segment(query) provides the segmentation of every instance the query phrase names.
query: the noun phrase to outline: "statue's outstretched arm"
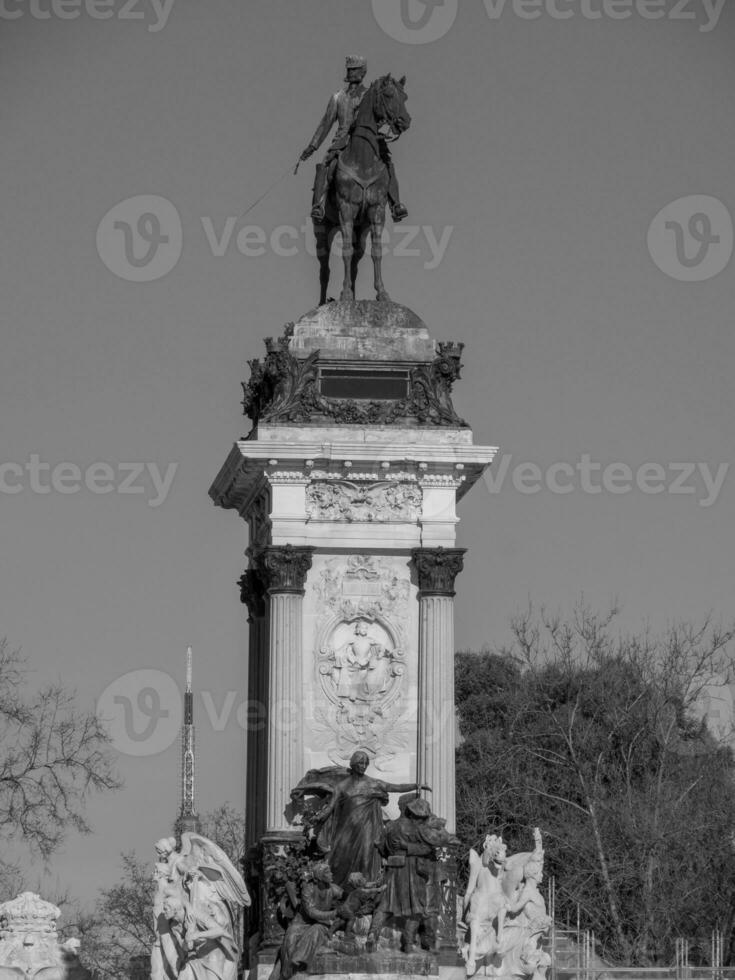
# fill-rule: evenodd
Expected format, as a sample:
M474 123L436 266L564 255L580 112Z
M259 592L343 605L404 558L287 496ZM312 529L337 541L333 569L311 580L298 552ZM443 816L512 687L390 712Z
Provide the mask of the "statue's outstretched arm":
M423 790L431 792L431 787L427 785L422 785L417 782L411 783L404 783L396 784L384 782L383 785L388 793L405 793L407 792Z

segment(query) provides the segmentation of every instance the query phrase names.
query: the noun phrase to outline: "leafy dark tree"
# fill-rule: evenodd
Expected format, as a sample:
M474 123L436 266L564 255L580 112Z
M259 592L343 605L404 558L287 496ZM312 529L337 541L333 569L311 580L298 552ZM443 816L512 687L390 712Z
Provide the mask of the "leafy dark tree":
M91 831L85 816L85 803L90 794L119 788L121 784L115 772L107 732L97 714L78 711L74 694L58 683L33 693L27 691L25 659L3 639L0 644L0 835L8 849L26 846L46 860L57 850L70 830L82 833ZM0 861L0 893L9 898L22 884L22 876L18 867L5 856Z
M672 961L675 937L690 936L708 950L710 930L719 925L731 939L735 906L735 853L732 828L735 823L735 769L731 750L715 741L695 708L706 686L726 680L726 649L735 632L710 625L673 627L664 635L619 636L614 630L615 611L604 618L579 607L569 622L531 611L513 621L513 645L495 654L463 653L457 659L457 701L463 742L457 754L458 829L467 844L477 847L489 830L500 831L515 850L526 848L532 826L540 825L545 835L548 870L557 880L557 917L575 919L578 904L584 926L594 930L605 956L637 966Z

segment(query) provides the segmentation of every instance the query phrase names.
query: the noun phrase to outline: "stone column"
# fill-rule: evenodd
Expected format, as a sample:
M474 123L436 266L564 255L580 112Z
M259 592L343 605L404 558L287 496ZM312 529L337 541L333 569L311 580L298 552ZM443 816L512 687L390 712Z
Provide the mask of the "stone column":
M266 832L287 830L289 826L285 811L290 802L290 791L303 776L303 735L302 606L306 576L311 564L314 547L266 546L257 555L258 570L264 583L268 597L268 690L267 783L258 787L258 792L266 794Z
M267 700L268 654L265 586L255 567L251 567L244 572L239 581L241 600L248 608L249 639L248 654L248 701L246 741L246 844L248 848L254 845L265 830L266 799L263 790L267 780Z
M416 549L411 554L418 574L419 602L419 667L417 777L419 783L431 785L432 791L429 797L434 813L446 819L448 831L455 830L455 720L454 697L454 585L456 576L462 569L465 549L447 549L440 547Z

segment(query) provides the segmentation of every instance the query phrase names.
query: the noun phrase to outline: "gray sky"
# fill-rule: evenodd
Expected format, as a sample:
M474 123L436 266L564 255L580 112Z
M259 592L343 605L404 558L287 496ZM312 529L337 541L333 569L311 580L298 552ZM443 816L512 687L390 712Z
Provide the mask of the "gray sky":
M732 614L735 474L718 469L732 460L735 389L732 383L734 286L727 212L734 213L732 108L734 11L703 0L558 0L554 3L449 0L435 9L405 0L414 28L400 20L400 0L259 0L175 0L169 9L145 0L94 7L91 0L1 0L0 78L3 94L2 360L1 526L1 632L29 656L36 682L62 675L85 704L135 692L120 675L150 668L180 678L187 644L194 646L196 683L210 692L209 709L198 695L199 809L243 801L242 734L235 712L244 698L246 623L235 583L244 566L245 528L234 514L213 508L206 492L234 440L249 429L239 407L247 358L261 356L263 340L315 304L316 266L301 231L272 237L277 227L305 225L314 161L287 177L223 239L227 225L294 164L341 79L345 54L364 53L375 73L407 74L412 128L393 148L412 231L392 234L384 275L391 296L422 315L435 338L465 341L465 368L454 401L481 443L501 446L502 486L477 485L463 505L459 545L470 547L457 598L457 646L475 648L506 639L508 618L531 598L568 611L581 591L598 607L619 596L628 625ZM126 790L90 806L96 836L71 840L48 877L86 897L114 880L120 850L148 851L177 811L177 743L150 757L120 755ZM130 277L158 273L137 238L136 267L120 259L124 224L135 231L135 201L104 218L115 205L143 194L165 197L180 215L182 252L175 225L163 223L172 270L147 282ZM247 224L263 229L262 254L241 254L236 235ZM358 295L371 297L368 271L362 273ZM173 479L157 492L150 472ZM244 251L258 251L252 229Z

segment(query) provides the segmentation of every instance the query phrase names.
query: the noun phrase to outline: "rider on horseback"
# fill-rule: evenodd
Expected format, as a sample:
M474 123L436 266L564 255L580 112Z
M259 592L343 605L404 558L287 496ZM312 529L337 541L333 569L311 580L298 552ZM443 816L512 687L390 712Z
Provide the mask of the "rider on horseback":
M331 97L324 115L313 137L300 156L304 162L320 147L337 121L338 128L322 163L317 164L311 215L315 222L324 222L327 193L335 171L339 154L347 145L351 129L358 109L367 90L362 83L367 71L367 61L361 57L347 57L346 62L346 86ZM400 201L398 183L390 152L384 139L379 140L381 158L388 168L390 181L388 191L389 204L394 222L398 222L407 217L407 209Z

